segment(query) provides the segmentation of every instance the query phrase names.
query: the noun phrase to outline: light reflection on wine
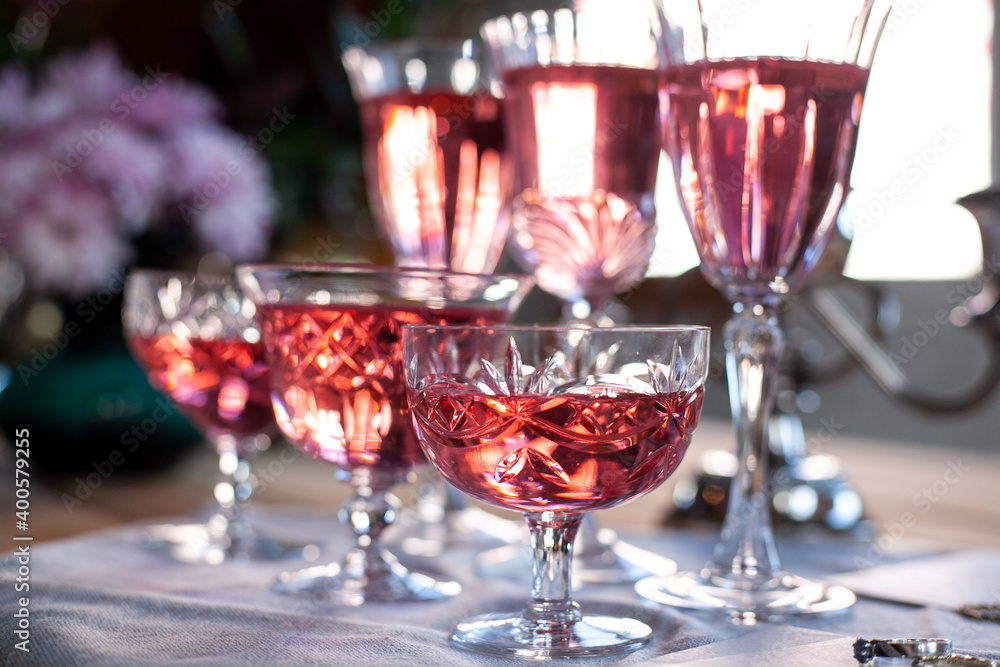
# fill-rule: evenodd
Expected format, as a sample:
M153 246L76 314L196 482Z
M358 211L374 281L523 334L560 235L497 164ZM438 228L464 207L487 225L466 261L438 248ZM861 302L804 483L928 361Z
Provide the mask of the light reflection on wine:
M378 190L375 209L394 247L397 264L481 274L496 269L509 223L505 210L510 190L511 169L503 150L497 101L481 96L426 94L400 94L363 103L362 110L367 117L366 142L375 147L370 149Z
M594 160L597 131L596 107L597 87L592 83L552 83L539 81L531 84L529 89L534 111L538 177L537 188L544 196L587 197L594 191Z

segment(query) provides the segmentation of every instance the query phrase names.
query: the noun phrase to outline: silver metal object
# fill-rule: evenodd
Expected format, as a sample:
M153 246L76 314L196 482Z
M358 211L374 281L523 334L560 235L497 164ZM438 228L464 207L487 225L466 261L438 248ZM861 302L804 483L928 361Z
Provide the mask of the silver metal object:
M854 656L859 663L866 664L874 658L882 657L891 658L904 658L935 657L949 655L952 650L952 640L940 638L919 638L865 639L859 638L854 645Z

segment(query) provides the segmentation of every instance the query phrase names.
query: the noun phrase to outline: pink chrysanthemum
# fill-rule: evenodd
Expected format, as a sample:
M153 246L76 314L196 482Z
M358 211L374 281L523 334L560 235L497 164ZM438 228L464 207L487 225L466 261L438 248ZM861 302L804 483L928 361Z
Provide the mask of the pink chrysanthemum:
M0 234L12 257L24 267L30 286L39 291L79 295L101 288L132 255L132 240L153 224L188 224L203 249L224 252L235 261L258 259L265 254L277 211L268 168L261 156L241 149L241 138L215 121L221 107L209 92L170 75L137 75L125 69L112 49L101 46L79 55L61 57L49 66L34 85L23 69L13 65L0 71Z

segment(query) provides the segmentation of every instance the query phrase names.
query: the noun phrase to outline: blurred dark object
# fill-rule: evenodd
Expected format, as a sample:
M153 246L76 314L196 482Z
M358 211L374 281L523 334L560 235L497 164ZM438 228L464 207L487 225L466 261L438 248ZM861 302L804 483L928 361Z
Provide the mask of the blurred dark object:
M983 289L976 295L969 298L951 313L951 321L958 326L973 326L981 329L1000 342L1000 189L994 187L984 191L968 195L957 202L973 214L979 226L982 241L983 259Z
M202 437L184 420L161 394L153 390L125 347L120 324L121 300L117 294L88 326L75 328L68 324L55 336L38 344L15 363L11 362L9 383L0 396L0 424L6 433L18 429L28 429L32 439L32 467L47 472L74 472L99 473L103 480L112 470L159 471L180 461Z
M771 518L777 533L801 535L809 532L838 534L859 540L871 539L874 535L874 527L864 515L863 502L837 458L827 453L810 454L801 420L794 414L775 415L770 427L770 456L772 496ZM727 511L730 485L737 466L736 456L732 451L710 450L700 454L695 474L679 481L673 490L673 507L663 524L672 526L688 526L700 523L722 523Z

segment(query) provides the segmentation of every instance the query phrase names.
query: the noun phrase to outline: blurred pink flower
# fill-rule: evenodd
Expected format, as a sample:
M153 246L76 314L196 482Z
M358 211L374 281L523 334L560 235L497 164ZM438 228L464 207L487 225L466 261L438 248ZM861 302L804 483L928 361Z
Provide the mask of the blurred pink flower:
M160 129L182 127L188 124L214 121L221 112L221 107L217 100L204 89L179 80L168 78L161 81L159 85L151 91L143 103L134 103L134 107L124 106L129 109L134 122ZM118 116L126 113L119 105Z
M51 190L23 210L20 225L7 240L13 255L18 259L34 287L41 291L63 292L76 296L104 287L119 267L131 257L131 248L113 224L115 204L110 198L81 179L74 178Z
M30 287L36 290L78 296L102 287L133 255L132 244L136 237L154 225L187 224L203 251L222 251L234 261L258 260L266 253L277 210L266 162L241 137L216 121L221 106L208 91L152 67L138 74L126 70L114 50L103 45L77 55L60 57L45 68L35 82L17 65L0 70L0 236L14 259L24 266Z
M209 248L224 248L233 261L245 261L261 256L267 247L270 225L276 210L276 203L269 190L270 173L266 164L249 144L242 143L239 135L214 125L189 125L174 136L173 146L178 167L175 176L180 211L184 218L194 223L199 239Z

